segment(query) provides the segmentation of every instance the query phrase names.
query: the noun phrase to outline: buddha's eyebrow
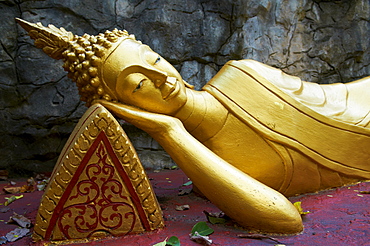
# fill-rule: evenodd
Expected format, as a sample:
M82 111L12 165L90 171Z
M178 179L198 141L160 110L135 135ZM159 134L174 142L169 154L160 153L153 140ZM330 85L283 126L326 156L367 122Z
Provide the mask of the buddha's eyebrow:
M140 55L144 55L146 53L144 52L151 51L153 50L147 45L141 45L140 49L139 47L140 51Z
M145 44L141 45L139 49L140 49L140 50L139 54L141 59L145 61L146 61L145 53L146 54L148 52L152 52L156 54L158 54L152 50L148 45L143 45Z

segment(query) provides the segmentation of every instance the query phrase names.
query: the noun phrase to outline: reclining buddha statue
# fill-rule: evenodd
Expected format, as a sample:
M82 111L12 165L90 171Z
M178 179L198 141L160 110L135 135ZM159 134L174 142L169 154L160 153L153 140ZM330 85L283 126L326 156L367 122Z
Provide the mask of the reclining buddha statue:
M18 19L19 23L35 41L35 45L53 58L64 60L64 68L72 80L76 82L81 98L88 106L99 103L117 116L149 133L160 144L203 194L220 209L244 227L265 232L293 234L303 230L301 216L286 197L341 186L370 178L370 77L344 84L321 85L303 81L296 77L288 75L277 69L252 60L229 61L200 91L194 90L167 61L125 31L115 29L96 36L86 34L81 37L53 26L45 27L40 24L34 24Z

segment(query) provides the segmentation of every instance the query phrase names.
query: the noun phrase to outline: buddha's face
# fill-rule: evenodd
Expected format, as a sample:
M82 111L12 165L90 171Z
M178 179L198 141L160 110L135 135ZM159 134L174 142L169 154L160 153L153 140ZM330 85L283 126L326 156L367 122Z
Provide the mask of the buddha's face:
M187 101L186 91L184 83L178 71L169 63L152 50L148 46L132 40L125 40L123 45L120 45L119 50L113 52L120 55L118 58L123 60L120 64L121 69L116 82L116 93L118 100L126 104L133 105L148 111L163 114L172 115L178 111Z

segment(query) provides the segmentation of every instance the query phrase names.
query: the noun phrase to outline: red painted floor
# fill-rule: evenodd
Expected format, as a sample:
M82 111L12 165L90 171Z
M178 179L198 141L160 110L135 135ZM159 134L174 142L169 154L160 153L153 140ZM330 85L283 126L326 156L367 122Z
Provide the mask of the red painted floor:
M302 234L293 236L272 236L282 244L289 245L370 245L370 194L359 193L362 191L370 191L370 182L365 182L350 186L292 198L291 202L301 201L303 209L312 213L305 215L304 222L305 229ZM217 208L208 201L192 193L182 196L178 196L178 189L189 180L180 170L163 170L157 173L150 171L148 173L164 213L166 228L159 231L138 235L132 235L122 238L111 238L87 243L71 244L72 245L152 245L172 236L177 236L180 240L182 246L190 245L200 245L191 241L188 235L195 223L206 220L203 210L210 212L220 212ZM9 205L10 210L6 212L0 212L0 237L4 235L18 226L5 223L14 212L24 215L33 221L43 192L38 191L30 193L24 193L22 199L17 200ZM216 231L210 237L213 241L213 245L231 246L236 245L276 245L277 243L267 239L262 240L238 238L237 234L246 233L231 222L220 225L208 225ZM6 245L34 245L29 235ZM0 180L0 203L4 203L6 198L12 195L4 194L2 189L8 182ZM175 211L176 205L190 205L190 209L183 211ZM18 181L17 186L26 183ZM5 205L0 205L1 210Z

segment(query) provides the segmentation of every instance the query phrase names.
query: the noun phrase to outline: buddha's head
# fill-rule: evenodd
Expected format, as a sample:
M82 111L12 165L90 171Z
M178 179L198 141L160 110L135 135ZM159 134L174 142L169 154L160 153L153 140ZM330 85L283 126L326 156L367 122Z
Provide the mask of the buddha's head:
M172 114L184 105L187 99L186 94L185 85L178 71L169 63L150 48L150 47L132 39L126 39L107 58L102 68L102 78L114 88L118 101L144 109L152 112L168 114Z
M81 98L89 107L95 99L119 102L135 106L152 112L168 114L173 114L184 105L187 99L185 87L192 87L184 82L175 68L147 46L136 40L134 36L120 30L107 31L96 36L85 34L81 36L74 35L62 28L59 29L51 25L44 27L39 23L35 24L17 19L20 25L29 32L30 37L35 39L35 45L40 48L52 58L64 60L64 69L68 72L68 76L77 84Z

